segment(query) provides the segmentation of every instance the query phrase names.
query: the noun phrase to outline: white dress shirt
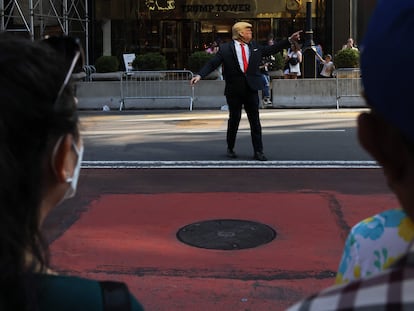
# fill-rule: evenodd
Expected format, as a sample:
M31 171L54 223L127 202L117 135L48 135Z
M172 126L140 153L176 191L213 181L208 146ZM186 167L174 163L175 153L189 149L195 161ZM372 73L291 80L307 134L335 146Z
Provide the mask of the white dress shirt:
M244 68L241 49L241 44L239 41L235 40L234 39L235 48L239 64L241 70L244 72ZM248 59L249 61L250 53L249 44L243 43L246 54L247 61Z

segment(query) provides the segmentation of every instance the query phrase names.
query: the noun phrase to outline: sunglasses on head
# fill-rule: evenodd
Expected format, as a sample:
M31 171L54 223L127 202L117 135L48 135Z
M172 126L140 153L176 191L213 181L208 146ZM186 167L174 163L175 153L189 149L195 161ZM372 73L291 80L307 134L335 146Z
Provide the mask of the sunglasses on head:
M41 41L45 43L51 47L59 54L64 58L68 69L64 80L60 88L56 97L55 104L59 101L62 95L64 90L68 85L72 75L75 70L81 70L84 66L84 53L79 39L66 36L50 36Z

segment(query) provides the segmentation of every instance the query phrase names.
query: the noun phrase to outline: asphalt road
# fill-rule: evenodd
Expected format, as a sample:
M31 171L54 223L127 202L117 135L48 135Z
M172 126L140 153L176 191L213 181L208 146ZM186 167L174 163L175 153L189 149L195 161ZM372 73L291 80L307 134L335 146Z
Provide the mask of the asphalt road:
M225 139L228 111L183 111L163 111L105 112L99 111L81 113L82 132L85 142L84 165L119 165L142 166L144 161L174 161L173 167L191 161L193 165L205 166L214 163L218 165L241 165L245 161L251 161L253 152L251 145L249 127L246 115L243 114L237 139L235 150L239 156L238 160L230 161L225 157L226 147ZM266 166L288 165L298 161L303 164L317 162L330 162L350 164L356 161L358 165L373 164L371 158L359 145L356 139L356 117L364 109L294 110L290 109L282 110L261 110L261 117L263 132L264 151L270 161ZM249 165L262 165L265 163L249 163Z
M281 310L316 291L332 284L348 231L353 224L384 209L396 207L398 203L386 184L382 171L360 147L356 139L355 119L361 110L261 110L264 136L265 151L270 160L266 162L253 161L247 119L243 116L236 149L241 158L229 161L225 156L225 135L227 111L183 111L81 112L82 131L86 149L76 196L54 209L46 220L44 228L50 245L52 268L60 273L100 279L125 281L147 310L219 311L260 310ZM278 234L270 243L247 249L219 250L193 247L179 241L176 236L181 228L204 221L225 219L242 220L266 224ZM238 236L238 228L210 233L217 237Z

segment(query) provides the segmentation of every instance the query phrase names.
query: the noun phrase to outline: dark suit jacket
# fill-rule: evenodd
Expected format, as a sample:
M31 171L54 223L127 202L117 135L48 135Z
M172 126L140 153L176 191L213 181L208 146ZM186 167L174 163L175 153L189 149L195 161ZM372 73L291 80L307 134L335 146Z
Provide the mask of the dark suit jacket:
M219 65L223 64L223 75L226 82L225 89L225 95L239 94L240 87L245 87L246 81L249 88L253 91L257 91L263 89L263 83L259 67L262 57L274 54L290 46L288 40L283 40L270 46L259 45L254 41L250 42L249 46L250 52L249 62L246 74L242 72L238 61L234 43L234 40L220 45L219 50L211 60L197 73L203 78L216 69Z

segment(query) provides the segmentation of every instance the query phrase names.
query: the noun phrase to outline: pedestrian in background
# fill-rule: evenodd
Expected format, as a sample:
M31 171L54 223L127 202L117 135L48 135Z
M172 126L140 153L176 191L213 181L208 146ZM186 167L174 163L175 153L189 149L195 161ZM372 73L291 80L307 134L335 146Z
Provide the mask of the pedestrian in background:
M263 109L266 106L271 104L270 93L270 77L269 72L271 69L272 64L276 58L272 55L262 57L262 61L260 66L259 67L262 74L263 83L262 96L262 105ZM267 42L267 45L274 45L274 41L273 38L269 38Z
M321 70L322 68L321 57L322 59L324 54L323 49L321 43L317 43L315 46L315 50L316 54L315 56L317 68L318 74Z
M332 61L332 57L330 54L326 54L324 59L318 55L317 55L320 61L323 65L319 75L322 78L332 78L335 68L334 64Z
M206 49L206 52L209 54L216 54L218 52L219 48L219 46L217 42L215 40L210 46L210 47ZM217 80L223 80L222 66L218 66L216 70L217 70L218 74L218 76Z
M354 39L352 38L348 38L347 42L344 46L343 44L342 50L346 49L350 49L357 50L359 49L355 46Z
M287 67L284 72L285 78L286 79L296 79L301 76L301 72L300 68L302 60L302 55L298 42L292 42L292 43L288 52L285 60L287 64Z

